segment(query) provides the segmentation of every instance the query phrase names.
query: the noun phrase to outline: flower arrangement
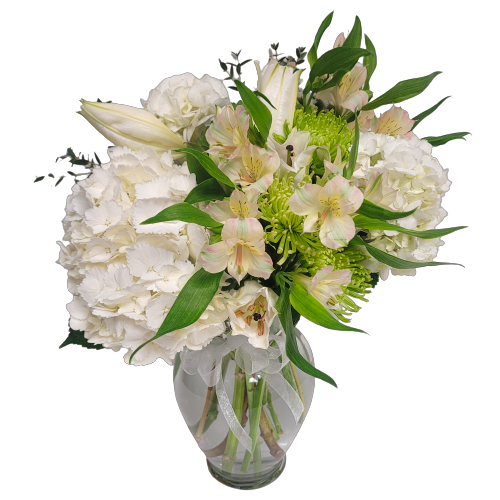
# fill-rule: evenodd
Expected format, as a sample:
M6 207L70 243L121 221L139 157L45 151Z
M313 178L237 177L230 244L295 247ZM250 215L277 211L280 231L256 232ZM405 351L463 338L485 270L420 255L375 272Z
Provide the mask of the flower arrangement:
M165 79L141 101L143 109L107 102L82 101L80 114L112 143L107 163L77 155L70 149L62 158L87 170L73 175L75 182L67 201L59 263L68 270L70 333L63 345L76 344L92 349L124 350L127 364L146 365L160 358L175 366L175 377L199 377L204 387L196 422L187 422L212 465L212 474L229 485L244 488L266 485L282 471L287 431L285 412L294 416L290 427L301 425L310 403L315 377L336 386L332 377L315 367L304 338L295 327L301 316L327 329L362 332L349 323L380 279L392 275L414 275L419 267L449 264L434 261L443 237L464 227L435 229L447 214L440 202L450 186L446 171L432 155L433 148L468 134L464 132L420 139L414 131L420 122L436 110L445 99L412 119L398 104L422 93L439 73L400 82L379 97L374 97L369 85L377 63L375 47L366 34L363 49L361 23L357 17L347 38L341 32L331 49L318 56L321 38L333 19L330 13L321 24L310 50L299 47L295 57L278 54L279 44L272 44L265 67L255 62L258 78L257 90L251 90L242 80L242 69L250 60L240 62L238 53L232 53L234 62L219 64L239 97L232 103L223 81L206 75L199 79L188 73ZM225 388L230 365L234 368L234 381ZM221 443L208 448L210 431ZM310 67L307 78L303 76L306 57ZM382 106L391 106L385 112L375 113Z

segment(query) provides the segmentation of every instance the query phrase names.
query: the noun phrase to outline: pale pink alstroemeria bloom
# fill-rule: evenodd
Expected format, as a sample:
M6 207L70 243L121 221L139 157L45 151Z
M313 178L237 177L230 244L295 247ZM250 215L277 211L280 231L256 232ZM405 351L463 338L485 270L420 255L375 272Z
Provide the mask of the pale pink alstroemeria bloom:
M371 122L375 115L374 110L370 110L366 111L361 111L358 115L358 125L361 132L369 131L371 127ZM354 130L355 126L355 121L353 120L347 125L350 130Z
M259 212L257 202L252 201L253 196L249 195L237 189L235 189L231 195L229 200L211 202L205 209L208 214L215 220L219 222L225 222L236 217L245 218L259 218L261 214Z
M334 48L336 48L342 46L345 41L345 37L343 32L337 36L337 37L334 43L333 49Z
M364 84L367 76L367 68L358 62L353 69L344 75L338 86L333 87L317 93L317 98L328 101L332 103L336 112L341 115L345 114L348 111L354 111L359 110L368 103L368 95L364 90L360 90Z
M332 266L326 266L317 271L315 277L310 277L305 275L299 274L294 275L294 280L303 284L309 293L317 299L325 307L334 305L338 302L336 296L344 294L341 286L346 286L350 283L352 275L352 271L348 269L334 271Z
M415 121L409 118L408 112L399 107L393 105L390 109L383 113L379 118L375 117L371 120L370 129L375 133L386 134L394 136L403 135L410 140L413 136L412 130Z
M321 241L326 247L334 249L346 246L356 233L354 221L348 214L356 212L363 202L363 194L352 182L339 175L326 183L324 187L314 184L308 184L296 189L295 193L290 197L289 204L291 211L298 215L306 216L303 226L303 232L314 232L317 228L317 224L320 219L322 223L319 235Z
M269 278L274 269L271 257L265 251L264 232L262 226L256 218L237 219L228 219L222 230L221 237L223 241L206 247L200 257L203 268L210 273L215 273L225 270L239 282L245 277L247 273L255 277Z
M248 113L243 106L239 105L234 109L230 104L222 108L206 132L206 139L211 147L207 152L210 154L219 155L230 158L238 154L239 150L248 142L247 134L249 126L249 117Z
M262 192L266 191L272 182L274 174L280 165L280 159L278 154L273 151L269 151L249 143L240 149L238 157L233 158L229 160L221 162L218 167L232 181L236 184L242 186L244 192L251 188Z

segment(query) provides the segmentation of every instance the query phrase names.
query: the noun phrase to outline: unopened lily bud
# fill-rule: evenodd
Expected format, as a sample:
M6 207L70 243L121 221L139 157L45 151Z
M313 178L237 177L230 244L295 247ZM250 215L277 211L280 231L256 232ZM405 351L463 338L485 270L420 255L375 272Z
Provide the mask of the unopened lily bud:
M185 147L183 138L172 131L152 114L147 111L133 107L119 104L98 102L90 102L82 99L81 111L79 112L94 128L115 145L127 147L133 150L138 150L146 146L153 148L159 154L171 150L174 159L184 156L181 152L176 154L173 150Z

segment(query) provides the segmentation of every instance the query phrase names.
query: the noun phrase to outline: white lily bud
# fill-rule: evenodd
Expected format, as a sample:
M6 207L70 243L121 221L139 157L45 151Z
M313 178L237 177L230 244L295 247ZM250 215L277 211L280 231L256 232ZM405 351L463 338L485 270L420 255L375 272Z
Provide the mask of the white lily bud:
M175 153L174 150L185 147L183 138L171 130L152 114L147 111L133 107L119 104L98 102L90 102L82 99L81 111L79 112L94 128L115 145L128 147L133 150L138 150L146 146L153 148L160 155L168 150L172 150L172 157L176 159L185 156L181 153Z
M272 114L273 119L272 123L271 132L281 136L285 135L284 127L285 121L289 124L290 131L293 126L293 119L296 106L299 81L302 70L297 71L295 67L291 66L281 66L276 59L271 58L267 65L261 71L259 62L255 61L258 77L258 83L257 87L260 92L266 96L276 109L272 108L267 102L263 101L268 107Z

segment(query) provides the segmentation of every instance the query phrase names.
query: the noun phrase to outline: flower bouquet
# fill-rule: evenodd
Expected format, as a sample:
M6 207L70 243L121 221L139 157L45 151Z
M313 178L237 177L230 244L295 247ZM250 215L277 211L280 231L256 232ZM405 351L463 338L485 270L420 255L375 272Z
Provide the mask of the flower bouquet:
M377 63L375 47L366 34L363 41L359 17L346 38L341 32L332 48L318 56L321 37L332 21L332 13L324 19L309 50L299 46L294 57L278 54L279 44L271 45L267 64L254 63L259 77L256 91L242 82L243 67L250 62L232 52L233 62L219 62L237 96L232 103L223 81L206 75L199 79L188 73L163 80L142 103L143 109L107 102L82 100L80 114L112 143L108 163L68 151L62 158L85 169L82 173L68 172L76 180L67 201L59 263L68 270L70 332L61 347L72 343L91 349L126 349L125 362L143 366L160 358L173 365L176 398L188 426L206 457L211 473L221 482L240 489L258 488L272 482L283 470L286 453L305 418L312 399L315 377L335 386L333 378L315 367L310 346L296 326L301 316L327 329L363 332L350 325L351 317L380 280L392 275L414 275L417 268L447 264L434 261L443 236L463 228L435 229L447 214L440 202L450 186L446 172L432 155L432 148L465 136L466 132L420 139L413 130L446 100L412 118L396 104L422 93L439 73L400 82L381 96L374 97L369 85ZM374 112L386 104L392 106L380 115ZM310 68L303 76L306 60Z

